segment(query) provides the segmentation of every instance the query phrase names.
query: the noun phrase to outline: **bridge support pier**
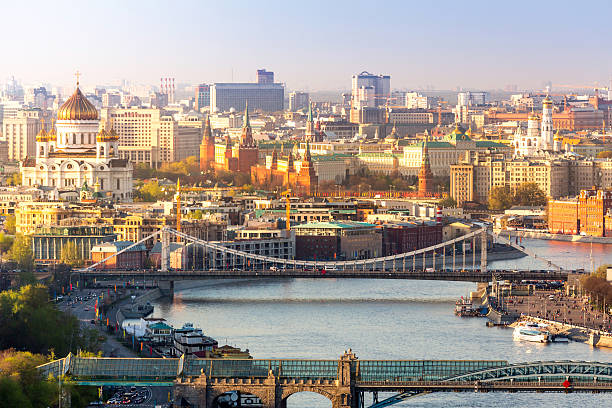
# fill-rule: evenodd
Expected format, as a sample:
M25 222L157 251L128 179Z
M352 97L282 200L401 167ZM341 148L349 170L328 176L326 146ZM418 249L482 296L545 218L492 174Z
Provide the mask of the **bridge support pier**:
M174 293L174 281L170 280L161 280L163 281L159 281L158 285L160 290L163 295L170 298L171 299L173 299Z
M357 373L357 357L349 349L339 360L338 364L337 381L326 380L318 381L286 381L286 379L279 378L275 368L268 371L268 377L247 379L233 378L210 378L202 371L198 377L179 378L174 384L174 393L175 407L183 406L184 401L194 408L218 408L218 398L229 392L235 392L252 394L260 399L262 408L286 408L288 398L295 393L307 391L318 393L327 397L332 403L332 408L359 408L359 396L355 389L355 385Z

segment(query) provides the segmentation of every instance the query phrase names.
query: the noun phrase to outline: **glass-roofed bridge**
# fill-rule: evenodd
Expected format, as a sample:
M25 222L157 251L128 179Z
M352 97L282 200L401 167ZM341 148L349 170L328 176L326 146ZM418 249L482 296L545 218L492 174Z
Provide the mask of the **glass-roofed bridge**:
M80 385L128 385L173 386L174 400L186 402L188 406L204 408L217 407L217 398L230 392L248 394L258 398L263 408L281 408L285 406L287 398L295 393L307 391L318 393L330 399L334 408L385 407L417 395L433 392L467 391L494 392L534 391L541 392L612 392L612 363L569 361L555 361L512 364L502 360L359 360L350 349L337 360L265 359L207 359L177 358L161 359L143 358L88 358L71 355L40 366L39 370L45 378L63 378ZM389 398L379 400L379 393L393 393ZM372 403L365 404L366 393L372 394Z

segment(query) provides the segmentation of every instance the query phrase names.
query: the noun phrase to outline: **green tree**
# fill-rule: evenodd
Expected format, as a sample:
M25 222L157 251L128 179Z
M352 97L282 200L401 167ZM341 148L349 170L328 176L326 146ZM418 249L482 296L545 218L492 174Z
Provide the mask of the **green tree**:
M457 203L455 199L450 196L446 196L438 202L438 206L439 205L444 208L453 208L457 206Z
M543 206L547 204L547 198L545 194L539 187L536 183L532 182L528 182L520 185L516 190L514 195L513 204L517 205L532 206Z
M608 150L604 151L602 151L597 154L597 158L612 158L612 151Z
M98 346L93 330L81 330L79 322L73 315L60 311L54 303L49 301L48 288L42 285L26 285L17 290L9 290L0 293L0 350L14 348L44 354L54 351L57 355L64 356L70 351L74 352L79 349L96 351Z
M149 181L144 184L137 192L138 195L141 201L150 202L154 202L164 197L164 192L159 185L158 181Z
M5 219L4 224L4 228L8 234L14 235L16 233L16 229L15 216L13 215L7 215Z
M17 186L22 184L22 178L21 173L17 172L15 173L13 173L9 181L9 184L12 185Z
M612 264L603 264L598 267L594 273L593 276L604 279L608 278L607 277L607 269L610 267L612 267Z
M32 272L34 268L34 257L31 245L31 240L29 237L19 234L18 234L15 239L11 248L8 253L8 258L17 263L20 269L27 272Z
M62 246L60 258L61 262L72 267L77 267L83 264L83 260L78 247L74 241L68 241Z
M11 247L14 241L14 237L11 236L3 233L4 232L0 232L0 252L3 253L7 252Z
M493 210L504 210L509 208L513 205L514 197L510 190L510 188L506 186L501 187L494 187L490 190L488 204L489 208Z

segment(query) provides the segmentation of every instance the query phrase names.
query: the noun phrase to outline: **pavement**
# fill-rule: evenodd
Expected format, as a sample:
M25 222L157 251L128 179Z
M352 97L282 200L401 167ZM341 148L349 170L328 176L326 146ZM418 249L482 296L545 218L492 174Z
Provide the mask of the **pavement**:
M502 308L527 315L557 322L610 333L612 332L612 316L596 309L588 303L588 298L584 297L572 297L556 291L537 291L534 295L528 296L516 296L504 299Z

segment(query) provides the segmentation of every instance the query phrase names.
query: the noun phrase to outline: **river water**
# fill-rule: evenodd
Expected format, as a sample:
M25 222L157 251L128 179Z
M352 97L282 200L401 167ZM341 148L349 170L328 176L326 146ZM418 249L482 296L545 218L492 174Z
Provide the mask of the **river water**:
M511 329L485 327L485 319L456 317L453 313L454 301L475 289L475 284L467 283L428 281L372 280L277 279L267 280L203 282L200 286L178 290L173 301L161 299L155 303L154 317L163 317L176 327L190 321L219 341L219 345L228 344L249 349L254 358L313 358L336 359L349 347L362 359L502 359L514 362L545 360L583 360L612 362L612 349L595 349L582 343L556 344L545 345L513 341ZM612 395L570 394L436 393L411 399L394 406L401 407L465 407L568 406L587 403L592 407L612 407ZM535 240L523 240L522 244L565 268L591 269L591 252L594 266L607 262L612 263L612 245L559 242ZM316 408L331 407L331 402L316 394L302 393L289 397L288 407ZM490 268L544 268L545 264L529 258L491 263Z

